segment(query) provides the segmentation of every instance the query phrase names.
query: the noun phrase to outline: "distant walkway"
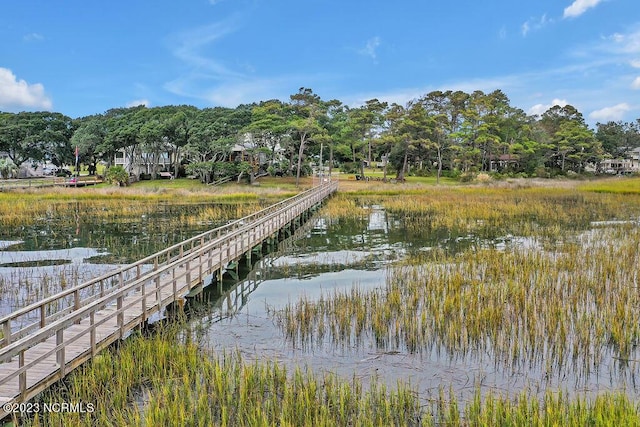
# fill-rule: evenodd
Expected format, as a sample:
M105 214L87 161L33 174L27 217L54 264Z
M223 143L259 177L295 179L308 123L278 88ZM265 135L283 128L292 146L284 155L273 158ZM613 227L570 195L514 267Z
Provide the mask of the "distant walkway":
M20 309L0 319L2 335L0 354L0 420L8 415L9 405L28 401L118 339L124 339L132 329L140 326L153 316L159 316L168 305L183 298L194 288L202 286L207 278L213 276L220 280L225 271L237 268L239 259L262 250L262 245L275 242L301 224L329 196L337 190L337 182L330 182L307 191L222 227L204 233L129 265Z
M94 176L82 176L76 180L72 178L56 177L25 178L23 179L0 179L0 191L6 191L33 188L41 188L62 186L69 187L82 187L90 185L94 185L104 182L101 180Z

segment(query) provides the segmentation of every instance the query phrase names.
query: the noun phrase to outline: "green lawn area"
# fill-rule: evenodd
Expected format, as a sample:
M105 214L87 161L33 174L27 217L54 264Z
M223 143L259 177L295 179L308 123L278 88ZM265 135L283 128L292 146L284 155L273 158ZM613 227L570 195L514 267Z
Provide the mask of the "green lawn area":
M406 176L406 182L413 183L420 183L424 184L435 185L437 180L435 176L427 176L423 177L419 176ZM381 180L384 176L384 173L382 169L374 168L365 168L365 177L376 179L380 178ZM455 179L441 176L440 179L440 184L449 185L457 184L459 182ZM351 178L355 179L355 174L341 174L342 178L340 179L345 179L344 177L345 175L347 180ZM387 179L394 179L396 175L395 172L391 172L387 171Z

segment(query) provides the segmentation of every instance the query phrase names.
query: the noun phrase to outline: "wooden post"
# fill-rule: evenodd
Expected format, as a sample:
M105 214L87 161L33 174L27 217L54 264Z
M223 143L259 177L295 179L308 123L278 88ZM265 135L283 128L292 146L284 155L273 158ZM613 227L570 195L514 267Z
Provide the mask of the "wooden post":
M80 309L80 300L79 291L76 289L74 292L74 311L76 311ZM75 324L80 324L81 320L79 317L75 322Z
M191 272L190 263L191 262L187 261L186 266L186 279L187 285L190 290L191 287Z
M147 318L146 307L146 283L143 283L141 288L142 298L141 296L142 312L142 323L146 322Z
M91 311L90 314L90 338L91 354L93 358L96 354L96 338L95 317L95 311Z
M160 290L160 276L157 272L158 266L157 258L154 263L154 271L156 271L154 283L156 299L156 301L158 309L158 313L160 314L161 308L162 298Z
M177 298L177 281L175 275L175 267L172 271L172 278L173 276L172 284L173 300L174 304Z
M11 329L10 320L7 320L3 325L4 345L7 346L12 343L11 342Z
M119 329L120 338L122 339L123 337L124 315L122 308L123 308L123 297L121 293L117 298L117 325Z
M199 284L203 284L203 267L202 252L201 250L199 254L198 271L198 280Z
M65 353L64 340L63 336L64 330L60 329L56 331L56 347L63 346L60 348L58 348L56 355L56 361L59 367L61 376L64 377L65 375Z
M25 370L24 372L20 373L19 376L19 390L20 394L24 400L25 393L27 388L27 375ZM19 354L19 367L20 369L24 367L25 363L25 350L21 350Z

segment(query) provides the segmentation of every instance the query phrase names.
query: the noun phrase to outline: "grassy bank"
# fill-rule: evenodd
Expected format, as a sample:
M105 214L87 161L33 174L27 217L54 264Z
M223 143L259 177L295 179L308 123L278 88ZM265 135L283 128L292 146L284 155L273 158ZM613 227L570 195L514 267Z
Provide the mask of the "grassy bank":
M128 187L118 187L104 184L96 187L69 188L63 187L18 190L0 193L0 225L7 228L32 224L44 218L54 223L57 218L74 220L77 216L78 208L89 211L96 217L112 217L149 214L158 203L200 204L209 203L213 205L230 204L237 204L240 210L236 214L236 218L250 214L261 207L295 195L299 190L295 190L295 185L287 181L266 180L264 186L250 186L238 184L230 184L220 187L211 187L194 180L180 179L159 181L143 181ZM218 216L214 212L205 216L214 218Z

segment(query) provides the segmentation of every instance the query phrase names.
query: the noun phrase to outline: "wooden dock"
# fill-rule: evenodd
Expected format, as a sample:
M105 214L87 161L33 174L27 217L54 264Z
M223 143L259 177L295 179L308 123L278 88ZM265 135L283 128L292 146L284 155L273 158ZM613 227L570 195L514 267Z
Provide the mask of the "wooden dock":
M136 262L20 309L0 319L2 335L0 353L0 420L8 415L5 404L26 402L64 377L71 371L117 340L125 338L132 329L142 325L154 316L161 315L168 305L183 298L194 288L202 286L206 278L214 274L219 280L227 269L237 265L238 260L244 256L248 257L265 243L273 243L299 225L330 195L337 190L337 182L329 182L271 206L256 213L204 233Z

